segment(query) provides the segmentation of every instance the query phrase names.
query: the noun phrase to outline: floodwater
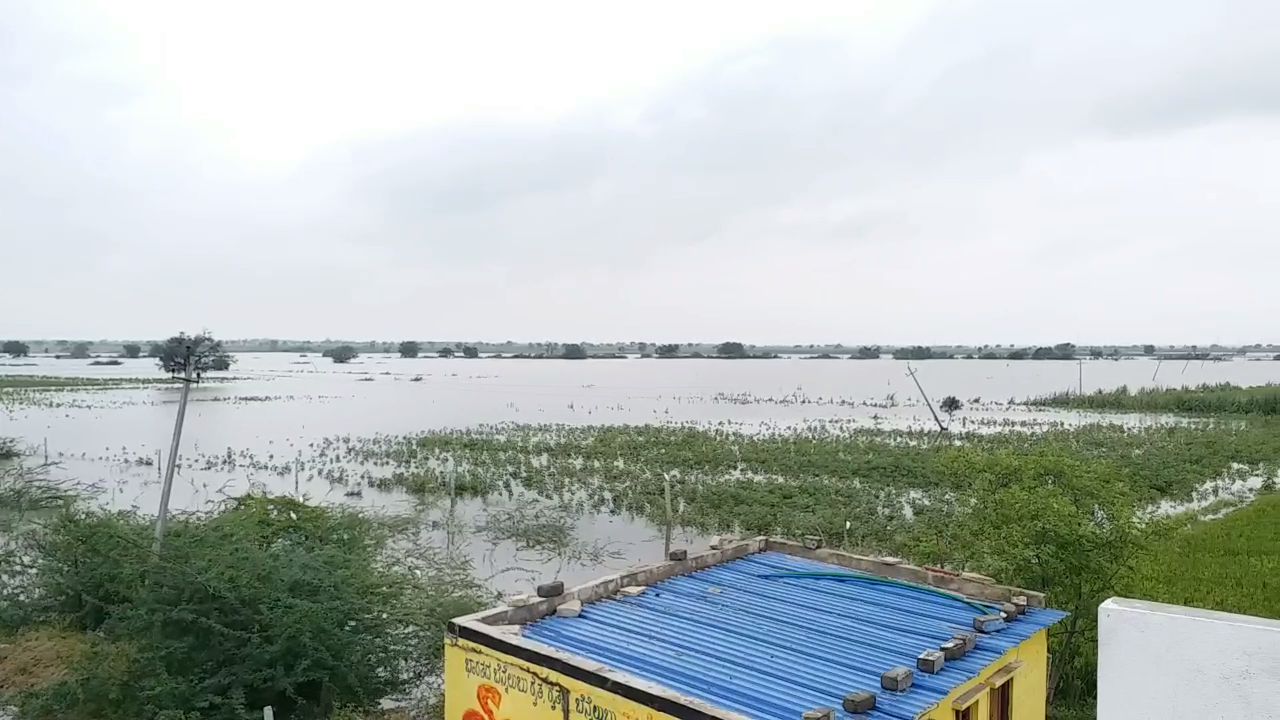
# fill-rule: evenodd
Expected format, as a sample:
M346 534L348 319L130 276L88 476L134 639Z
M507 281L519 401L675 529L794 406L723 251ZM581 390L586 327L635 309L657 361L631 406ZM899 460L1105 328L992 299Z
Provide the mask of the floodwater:
M927 427L932 421L903 362L890 360L674 360L636 359L569 361L553 360L404 358L369 354L342 366L316 355L239 354L230 381L208 382L194 387L182 443L181 458L244 452L280 460L306 456L309 444L324 437L393 434L501 423L637 424L664 423L731 424L747 431L834 422L844 427ZM576 563L554 562L475 535L458 540L456 529L492 510L524 501L518 498L457 501L450 507L422 507L403 494L365 488L358 498L343 494L350 488L242 468L207 470L186 466L174 484L173 508L195 510L252 488L305 496L309 499L419 512L431 538L464 547L482 575L500 589L510 589L551 573L570 583L661 556L663 531L637 519L590 513L576 520L576 537L609 549L609 558ZM167 452L178 396L177 387L166 385L140 388L49 393L52 404L7 407L0 423L0 436L17 436L61 464L60 472L99 489L103 504L152 512L159 500L159 452ZM1245 386L1280 382L1280 361L1170 362L1130 359L1118 361L987 361L945 360L912 362L920 382L934 400L954 394L968 405L955 418L960 426L1085 421L1097 415L1039 411L1007 406L1008 401L1062 391L1230 382ZM86 361L39 357L0 365L0 373L106 377L162 377L150 359L125 360L120 366L89 366ZM677 546L704 547L707 538L677 534Z

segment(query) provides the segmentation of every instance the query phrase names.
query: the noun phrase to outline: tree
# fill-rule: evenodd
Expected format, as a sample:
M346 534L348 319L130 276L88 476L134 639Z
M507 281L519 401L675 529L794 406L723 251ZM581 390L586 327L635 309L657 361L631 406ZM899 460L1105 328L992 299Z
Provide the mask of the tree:
M399 353L402 358L415 358L419 356L420 350L420 344L415 341L404 341L399 344L398 349Z
M955 395L949 395L942 399L939 406L941 410L947 414L949 418L963 407L963 403Z
M184 374L189 364L194 374L199 375L209 371L223 371L229 369L234 360L223 348L222 342L203 332L192 336L182 333L169 338L160 348L157 354L158 366L163 370L172 374Z
M465 358L470 358L474 359L479 357L479 352L477 347L468 345L463 346L462 353Z
M1005 357L1009 360L1026 360L1029 356L1028 350L1023 349L1017 349L1009 352Z
M138 358L141 353L141 346L137 344L124 344L122 347L122 355L127 358Z
M945 530L950 539L964 538L964 543L939 544L938 556L921 558L964 569L975 569L1014 585L1048 592L1055 606L1072 614L1055 632L1051 648L1055 658L1048 685L1050 697L1060 696L1069 703L1088 698L1096 679L1094 642L1098 604L1117 593L1150 532L1158 528L1138 522L1138 505L1122 473L1108 463L1070 459L1051 446L1037 447L1020 459L1004 454L959 451L950 459L978 479L971 491L983 501L961 505L957 519Z
M676 357L679 353L680 344L670 343L668 344L660 344L655 347L655 354L659 357Z
M892 354L893 358L899 360L921 360L945 357L940 353L935 353L930 346L913 346L896 348Z
M1103 349L1095 347L1090 349L1089 353L1091 358L1103 358Z
M882 350L880 346L860 346L850 357L853 359L880 359Z
M9 355L13 358L16 358L28 356L30 348L27 344L17 340L5 341L0 349L4 353Z
M725 341L716 346L716 354L720 356L731 357L745 357L747 353L745 347L741 342L731 341Z
M1144 355L1151 355L1155 354L1156 348L1155 344L1144 344L1142 350Z
M357 351L352 345L341 345L327 350L322 353L322 357L329 357L334 363L341 364L347 363L359 356Z
M455 353L454 349L448 346L445 346L437 350L438 357L443 358L452 358Z
M637 348L640 353L645 353L648 351L649 345L647 342L642 342L637 343Z
M74 359L86 359L91 356L89 344L81 342L82 343L76 343L70 350L69 356Z
M152 358L159 358L163 354L165 345L158 343L152 343L149 347L147 357Z
M581 344L573 343L568 343L563 346L561 357L567 359L586 359L588 356L586 351Z

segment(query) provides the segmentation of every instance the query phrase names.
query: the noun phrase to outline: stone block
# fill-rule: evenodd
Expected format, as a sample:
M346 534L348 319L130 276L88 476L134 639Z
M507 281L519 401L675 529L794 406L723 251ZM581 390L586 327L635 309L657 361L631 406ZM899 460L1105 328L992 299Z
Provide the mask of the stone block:
M966 653L964 640L954 638L941 644L939 649L943 654L945 660L956 660L962 658Z
M807 535L802 538L804 547L811 550L814 550L822 548L824 544L822 537L813 535Z
M967 654L975 649L977 644L977 638L976 634L968 632L961 632L955 634L953 638L963 643L964 648L963 652Z
M802 716L802 720L836 720L835 710L832 708L827 708L823 707L805 711Z
M524 607L534 602L534 598L527 594L517 594L508 598L506 604L511 607Z
M976 631L983 633L993 633L1006 627L1006 623L1004 619L1001 615L993 614L975 617L973 621L973 626Z
M1018 615L1024 615L1028 608L1028 598L1024 595L1014 595L1011 599L1011 603L1015 606Z
M843 709L849 713L865 713L875 709L877 697L874 692L866 691L858 691L847 694L844 698L842 704Z
M556 617L570 618L577 617L581 614L583 606L581 602L577 600L573 600L560 604L555 611Z
M929 674L935 674L941 671L945 664L945 657L942 651L936 650L926 650L917 657L916 667L922 672Z
M890 556L877 558L879 562L885 565L895 566L902 565L905 561L901 558Z
M687 549L673 549L668 554L668 561L685 561L688 557L688 553Z
M619 594L625 597L633 597L641 595L647 590L647 586L626 586L619 589Z
M881 686L886 690L897 692L901 692L905 691L913 684L914 678L914 673L910 668L904 667L895 667L881 675Z
M537 597L545 598L558 597L564 593L564 585L563 581L554 581L549 583L545 583L537 586L536 591Z
M1018 617L1019 613L1016 605L1010 602L1011 603L1003 603L1001 607L1001 614L1006 622L1012 622Z

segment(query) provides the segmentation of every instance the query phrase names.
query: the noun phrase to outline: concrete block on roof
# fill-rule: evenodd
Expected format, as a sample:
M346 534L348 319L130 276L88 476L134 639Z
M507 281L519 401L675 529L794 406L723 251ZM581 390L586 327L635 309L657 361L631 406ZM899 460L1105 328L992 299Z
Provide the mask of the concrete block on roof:
M506 604L511 607L524 607L534 602L534 598L527 594L516 594L507 599Z
M904 559L892 556L878 557L879 562L885 565L895 566L904 564Z
M976 634L968 632L960 632L955 635L953 639L958 640L963 643L964 653L966 654L976 649L977 642L977 638Z
M668 554L668 561L683 561L688 559L688 553L687 549L673 549Z
M807 535L802 538L804 547L811 550L815 550L824 547L824 542L822 537L814 535Z
M993 633L1006 627L1005 619L1000 615L992 614L975 617L973 620L973 626L976 631L983 633Z
M580 600L573 600L560 604L554 612L557 617L571 618L580 616L583 606Z
M914 672L909 668L900 666L893 668L881 675L881 685L884 689L895 692L901 692L905 691L913 684L914 678Z
M956 660L962 658L966 653L964 640L954 638L941 644L939 649L943 654L945 660Z
M634 585L632 586L627 586L623 587L619 590L619 594L626 597L633 597L641 595L648 589L647 586L638 586Z
M922 672L929 674L935 674L941 671L945 664L945 657L942 651L936 650L926 650L917 657L916 667Z
M549 583L545 583L537 586L536 591L537 597L545 598L558 597L564 593L564 585L563 581L554 581Z
M805 711L802 716L802 720L836 720L835 710L832 708L827 708L817 708Z
M875 709L877 697L876 693L868 691L856 691L845 696L842 703L842 708L849 713L865 713Z
M710 540L709 544L709 548L714 550L719 549L725 544L725 540L720 536L713 536Z
M1006 622L1010 622L1015 621L1019 614L1017 606L1012 603L1003 603L1001 607L1001 613Z
M1028 599L1026 595L1014 595L1011 599L1011 603L1015 606L1018 615L1023 615L1027 611L1028 605Z

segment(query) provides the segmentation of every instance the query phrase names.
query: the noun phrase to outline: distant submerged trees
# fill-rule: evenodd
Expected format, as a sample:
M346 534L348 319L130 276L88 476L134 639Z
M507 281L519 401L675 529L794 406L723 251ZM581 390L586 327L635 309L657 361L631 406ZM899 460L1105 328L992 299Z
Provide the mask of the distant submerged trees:
M334 363L343 364L350 362L354 358L358 357L358 353L354 347L350 345L342 345L323 351L322 357L329 357Z
M860 346L855 352L850 355L850 359L880 359L882 352L881 346Z
M128 358L138 358L141 353L141 346L137 344L124 344L122 347L122 356Z
M24 357L29 355L29 346L25 343L15 340L5 341L0 347L0 351L14 358Z
M474 359L479 357L479 351L477 347L468 345L464 345L462 349L462 353L465 358L470 358Z
M417 341L403 341L399 343L398 350L400 357L405 358L418 358L421 347Z
M716 354L720 356L731 357L744 357L748 354L745 347L742 342L730 341L719 343L716 348Z
M91 356L89 344L81 342L73 345L68 356L73 359L86 359Z
M661 344L657 345L654 352L659 357L676 357L679 353L680 345L676 343L670 343L668 344Z
M567 359L586 359L588 355L583 345L576 343L568 343L563 346L561 357Z

